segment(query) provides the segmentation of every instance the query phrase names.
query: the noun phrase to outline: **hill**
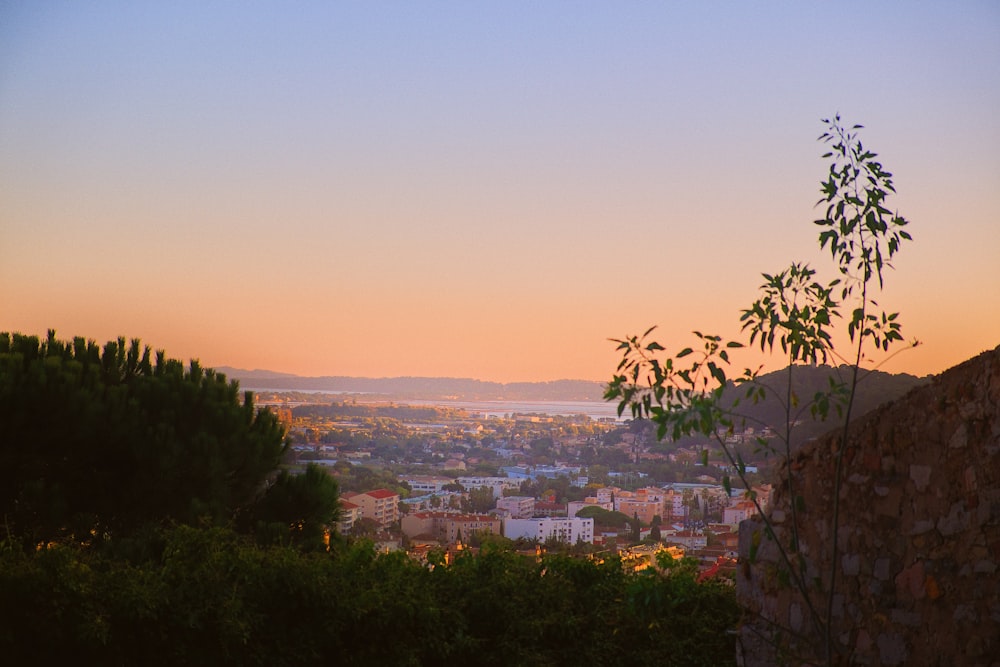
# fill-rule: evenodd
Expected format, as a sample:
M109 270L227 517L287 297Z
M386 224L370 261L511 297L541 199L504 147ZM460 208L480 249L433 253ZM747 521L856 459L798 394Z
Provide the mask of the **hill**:
M251 371L221 366L218 371L223 372L228 378L238 380L243 389L285 391L309 391L358 394L377 394L381 397L398 399L445 400L588 401L602 401L604 386L602 382L579 380L559 380L547 382L498 383L464 378L401 377L387 378L368 378L341 376L306 377L259 370Z
M792 375L792 402L798 404L792 412L792 419L797 421L792 440L793 446L820 436L832 428L831 421L814 420L810 414L809 403L817 393L830 391L830 378L837 382L849 380L850 366L833 367L821 366L795 366ZM858 385L853 412L854 417L865 415L885 403L896 400L915 388L930 382L930 377L919 377L908 374L892 374L879 371L863 371ZM764 424L778 431L785 422L785 406L788 372L787 368L760 376L757 383L766 388L766 398L756 403L743 399L737 410L746 417L746 425L758 427ZM745 395L746 391L729 384L725 404ZM831 407L831 419L837 415Z
M250 371L227 367L219 367L228 378L238 380L242 388L259 391L299 391L375 395L380 398L397 400L500 401L602 401L605 383L581 380L561 380L546 382L499 383L463 378L402 377L388 378L367 378L343 376L304 377L263 370ZM820 435L829 429L826 423L813 421L809 415L808 402L817 392L828 390L830 377L846 376L849 367L811 366L795 366L793 376L792 390L800 405L795 441L804 441ZM928 379L906 374L892 374L879 371L866 371L858 386L855 413L858 417L886 402L900 397L915 387L925 383ZM768 389L766 398L755 404L744 400L739 407L740 413L746 417L748 426L768 425L776 429L785 422L784 402L788 368L762 375L758 382ZM726 401L732 401L746 392L730 384Z

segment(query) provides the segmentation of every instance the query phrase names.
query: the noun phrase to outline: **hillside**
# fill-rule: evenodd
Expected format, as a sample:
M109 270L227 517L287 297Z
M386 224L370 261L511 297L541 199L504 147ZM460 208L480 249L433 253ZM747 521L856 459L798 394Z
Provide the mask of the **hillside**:
M604 387L602 382L579 380L560 380L545 382L498 383L464 378L401 377L389 378L368 378L341 376L304 377L259 370L251 371L226 367L217 368L231 379L237 379L243 388L252 390L323 391L332 393L377 394L381 397L397 399L446 400L584 401L601 401Z
M837 382L849 380L850 367L810 366L795 366L792 375L792 403L797 405L792 414L793 420L798 422L793 433L792 444L797 445L826 433L836 421L836 413L832 407L830 419L826 422L813 419L809 407L811 401L816 394L830 391L830 378ZM746 419L746 425L758 428L764 424L778 431L785 422L785 407L788 376L788 368L762 375L757 383L766 388L766 398L756 403L744 399L746 390L732 386L727 390L726 403L744 396L737 409ZM913 389L930 381L928 377L919 377L907 374L892 374L879 371L863 371L858 385L853 412L855 418L865 415L885 403L898 399Z

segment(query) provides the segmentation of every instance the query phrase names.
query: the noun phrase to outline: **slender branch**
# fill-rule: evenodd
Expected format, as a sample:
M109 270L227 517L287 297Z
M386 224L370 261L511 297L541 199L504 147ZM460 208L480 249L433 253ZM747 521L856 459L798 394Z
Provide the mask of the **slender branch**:
M827 593L826 628L824 639L825 656L828 665L832 665L834 644L832 634L832 623L837 577L837 562L839 554L840 494L843 482L843 465L854 402L857 390L858 377L866 333L866 320L868 305L868 284L871 278L871 273L868 267L868 247L858 206L854 205L855 212L858 218L858 237L865 269L861 283L860 313L860 327L855 353L855 360L851 370L850 392L847 402L841 435L835 462L831 549L829 589ZM856 178L853 183L855 200L861 200ZM855 160L852 152L851 163L855 166Z
M795 565L778 536L771 519L764 510L755 494L750 493L750 499L753 504L778 550L782 561L788 569L790 575L810 612L810 616L815 630L819 635L825 632L824 627L830 624L824 623L809 594L804 575ZM715 438L731 466L735 469L738 477L748 490L752 490L752 486L745 473L743 467L739 465L729 447L717 434Z

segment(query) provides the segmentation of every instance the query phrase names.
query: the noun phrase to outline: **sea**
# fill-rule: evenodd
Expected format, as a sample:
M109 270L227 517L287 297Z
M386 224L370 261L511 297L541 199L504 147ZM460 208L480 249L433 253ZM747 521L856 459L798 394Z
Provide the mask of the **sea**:
M591 401L547 401L543 402L527 401L460 401L438 400L405 400L398 403L413 405L423 405L463 409L469 412L477 412L489 417L502 417L513 414L535 414L551 416L562 416L585 415L595 420L602 419L617 419L617 403Z
M598 401L513 401L493 400L401 399L392 400L380 399L378 394L370 394L370 400L361 399L357 393L351 392L351 396L357 398L359 403L369 402L373 404L392 402L401 405L432 406L466 410L471 413L479 413L489 417L502 417L514 414L534 414L550 416L562 416L585 415L595 420L610 420L620 421L617 412L617 403ZM349 393L342 392L315 390L293 390L302 393L329 394L333 395ZM248 387L253 391L288 392L288 389L273 389L265 387ZM627 411L622 418L627 418L631 416Z

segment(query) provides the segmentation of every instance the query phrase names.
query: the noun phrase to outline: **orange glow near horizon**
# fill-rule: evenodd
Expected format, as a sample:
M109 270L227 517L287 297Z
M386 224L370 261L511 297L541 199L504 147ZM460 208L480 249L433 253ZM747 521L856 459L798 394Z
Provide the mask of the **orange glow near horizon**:
M869 7L855 37L871 49L845 53L838 66L849 83L824 79L829 53L844 51L824 9L807 5L755 7L660 3L620 9L596 4L576 9L569 23L560 4L496 8L458 4L442 11L402 6L387 14L362 4L304 3L295 11L185 2L121 7L3 5L0 19L0 331L94 339L137 338L177 359L310 376L458 377L505 382L611 378L619 358L610 339L640 333L654 324L668 351L687 346L693 329L739 339L739 311L754 300L762 271L772 273L795 261L809 261L829 280L829 256L819 250L812 222L823 176L820 118L836 113L866 126L862 137L896 176L891 204L910 220L914 241L903 248L879 301L900 312L904 335L925 344L891 359L884 371L934 374L1000 343L1000 222L997 185L1000 181L1000 66L968 67L969 62L1000 64L1000 8L984 3L957 13L947 6ZM855 77L874 62L880 63L880 77ZM762 363L749 350L735 365Z
M375 335L363 341L353 338L327 338L295 332L296 326L262 330L253 335L228 334L218 329L193 332L169 328L118 334L96 314L55 322L58 338L67 339L81 334L102 344L123 334L126 338L139 337L144 344L185 361L196 359L211 367L227 366L249 370L268 370L305 376L414 377L458 377L500 382L535 382L562 379L609 380L620 358L612 341L604 339L561 341L557 335L545 341L537 332L495 330L492 336L474 336L474 341L455 339L444 350L437 345L436 331L409 339L392 334ZM920 376L938 373L992 347L964 332L946 327L920 337L921 343L917 348L903 349L883 363L887 356L870 353L863 365L894 373L908 373ZM735 374L745 367L778 370L787 364L780 354L767 355L754 348L733 352L731 371ZM670 353L697 342L689 332L678 331L676 336L661 325L652 337L662 342ZM38 323L13 330L44 337L48 328ZM845 344L838 348L845 358L854 353ZM641 327L621 334L641 333Z

